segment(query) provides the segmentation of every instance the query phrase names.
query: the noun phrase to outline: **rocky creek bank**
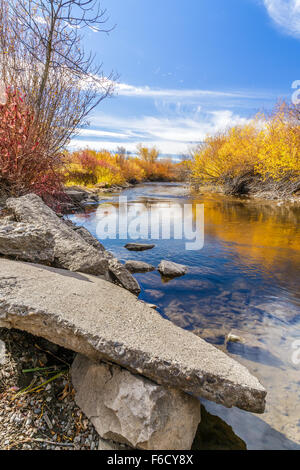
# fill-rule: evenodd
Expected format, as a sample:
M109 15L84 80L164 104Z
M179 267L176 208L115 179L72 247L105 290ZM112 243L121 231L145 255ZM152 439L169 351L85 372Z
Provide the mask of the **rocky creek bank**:
M71 371L77 404L91 421L100 437L122 445L144 449L190 449L200 421L200 401L193 397L203 397L229 407L235 406L250 412L263 413L265 406L266 389L242 365L200 338L174 325L136 297L140 290L138 283L128 270L116 259L85 229L79 228L59 217L35 195L27 195L20 198L7 200L5 214L0 220L0 285L0 326L5 329L22 330L79 354L75 359Z
M113 193L134 186L134 185L129 183L125 183L122 185L114 185L108 186L104 184L98 184L91 188L87 188L83 186L69 186L64 188L64 195L63 199L60 204L62 212L79 211L83 211L86 205L96 203L100 201L104 198L106 194Z

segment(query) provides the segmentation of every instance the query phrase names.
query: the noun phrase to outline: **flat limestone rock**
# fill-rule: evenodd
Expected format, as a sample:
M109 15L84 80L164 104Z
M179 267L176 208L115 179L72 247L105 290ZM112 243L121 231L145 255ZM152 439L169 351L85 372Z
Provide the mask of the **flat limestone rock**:
M83 354L93 360L108 360L164 385L180 389L230 407L235 406L245 410L260 413L264 411L266 391L256 378L243 366L197 336L176 326L140 301L131 293L100 278L85 274L14 261L0 258L0 326L24 330L62 346Z
M71 377L76 392L75 397L76 403L90 420L101 437L118 443L145 450L190 450L200 421L200 404L199 400L184 392L157 384L144 377L136 375L118 366L95 362L81 355L77 355L71 367Z

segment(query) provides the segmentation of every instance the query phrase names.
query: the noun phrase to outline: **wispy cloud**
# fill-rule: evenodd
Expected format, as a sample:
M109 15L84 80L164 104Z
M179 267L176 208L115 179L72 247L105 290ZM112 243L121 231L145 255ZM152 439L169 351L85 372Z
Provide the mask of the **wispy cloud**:
M109 88L113 91L116 96L127 98L148 99L170 102L192 102L196 103L212 101L227 102L250 102L256 100L272 100L276 95L274 90L257 90L253 91L245 90L213 90L194 88L164 88L152 87L148 85L137 86L122 82L116 82L105 76L93 76L89 77L85 77L80 80L80 86L83 88L93 87L101 93Z
M115 138L127 138L129 134L119 132L115 132L106 130L88 129L83 129L80 131L80 135L85 137L89 137L91 136L96 137Z
M261 97L262 95L258 93L254 93L239 91L234 92L218 90L189 89L177 89L155 88L147 86L135 86L124 83L120 83L116 85L116 91L118 95L131 97L156 98L162 99L167 98L175 99L196 98L208 97L213 98L248 98L248 99Z
M263 0L265 6L270 16L277 25L283 30L287 33L296 37L300 37L300 0Z

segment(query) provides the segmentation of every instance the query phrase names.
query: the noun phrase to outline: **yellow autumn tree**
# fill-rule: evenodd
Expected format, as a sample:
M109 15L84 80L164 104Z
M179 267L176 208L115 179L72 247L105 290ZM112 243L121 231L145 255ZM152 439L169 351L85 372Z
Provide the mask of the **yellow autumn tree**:
M280 110L272 119L267 122L264 130L260 134L260 145L255 164L255 171L263 177L263 179L272 178L277 181L286 177L294 179L300 177L300 125L287 119L284 111Z
M251 121L241 126L235 126L228 131L206 139L205 143L193 153L192 178L193 183L198 185L208 183L228 185L232 193L239 192L255 191L255 186L263 186L267 185L286 190L290 193L300 190L300 120L293 110L283 104L269 117L259 114Z

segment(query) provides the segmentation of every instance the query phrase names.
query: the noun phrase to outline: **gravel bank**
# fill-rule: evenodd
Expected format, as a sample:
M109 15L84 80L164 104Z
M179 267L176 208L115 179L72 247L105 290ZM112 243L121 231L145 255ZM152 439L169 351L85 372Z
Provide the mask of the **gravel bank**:
M0 450L93 450L98 448L99 438L93 426L74 402L74 391L70 382L68 370L73 360L74 353L59 347L42 339L23 332L0 328L0 339L5 343L6 351L4 363L0 365ZM44 386L39 385L44 382L63 371L61 376ZM19 393L30 386L37 389L30 393ZM39 369L43 369L35 372L23 372L29 369Z

